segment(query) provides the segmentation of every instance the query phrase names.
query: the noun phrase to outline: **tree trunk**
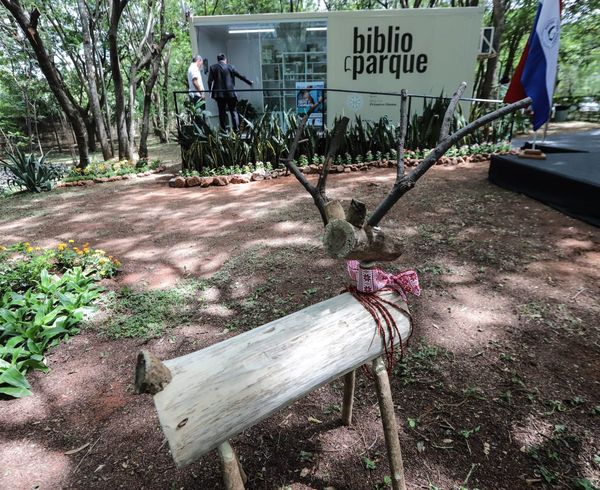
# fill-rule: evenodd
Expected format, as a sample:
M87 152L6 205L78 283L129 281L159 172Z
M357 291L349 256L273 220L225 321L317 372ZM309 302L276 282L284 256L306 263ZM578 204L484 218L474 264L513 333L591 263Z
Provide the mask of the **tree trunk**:
M106 132L108 137L111 155L114 157L114 144L112 136L112 116L108 100L103 60L100 56L95 48L95 43L93 40L92 45L94 57L94 64L98 71L98 79L100 80L102 87L102 91L101 102L104 106L105 113L103 114ZM92 30L92 35L94 34Z
M83 47L84 57L86 65L88 78L86 87L96 128L97 131L104 161L112 158L112 151L109 145L99 100L96 82L95 66L92 48L90 29L89 23L90 23L86 5L84 0L78 0L78 8L82 25ZM92 139L92 135L88 133L89 138Z
M57 145L58 151L61 152L63 151L61 143L56 126L56 122L53 117L52 122L52 127L55 137Z
M148 158L147 140L149 132L150 113L152 94L155 84L158 78L161 62L161 54L166 44L175 37L172 33L163 33L161 38L159 44L153 47L152 60L150 64L150 72L145 84L145 91L143 107L143 116L141 128L141 132L139 150L140 158Z
M162 109L163 115L161 129L164 136L164 141L165 143L169 141L170 113L169 108L170 104L169 83L169 67L171 55L171 47L169 47L163 59L163 77L162 91L163 95L162 99L163 105ZM161 137L161 142L163 142L163 137Z
M505 19L506 9L505 0L493 0L493 15L492 13L493 24L495 28L492 46L497 55L489 58L487 62L485 74L479 97L486 99L490 98L497 78L497 71L499 54L503 32L505 27Z
M522 38L527 32L523 30L519 30L519 31L513 34L508 43L508 52L502 74L502 78L509 78L513 72L513 68L515 63L520 42Z
M97 127L96 126L96 122L94 118L88 115L84 116L84 122L86 127L88 138L88 146L89 152L96 152L96 135L97 135L96 131Z
M79 154L79 167L83 168L89 164L89 154L87 144L87 135L84 122L73 102L69 92L49 55L37 30L40 11L34 8L28 17L17 0L0 0L1 4L12 14L24 33L34 52L40 68L48 82L49 86L69 121L73 129L77 143Z
M113 0L110 16L110 25L108 35L110 60L114 87L118 145L119 159L124 159L133 160L127 130L124 93L122 74L121 74L117 40L119 22L123 11L129 0Z
M130 78L128 90L128 106L126 122L127 120L127 132L129 140L129 153L135 157L135 107L137 87L137 70L133 62L130 68Z

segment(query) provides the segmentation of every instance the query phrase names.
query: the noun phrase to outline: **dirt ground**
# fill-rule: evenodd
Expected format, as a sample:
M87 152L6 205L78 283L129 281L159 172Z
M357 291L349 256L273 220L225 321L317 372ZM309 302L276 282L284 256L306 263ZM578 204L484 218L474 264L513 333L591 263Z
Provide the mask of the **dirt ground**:
M433 168L381 223L399 231L406 239L405 253L393 266L398 269L417 268L424 294L409 300L416 324L409 355L395 369L392 385L409 488L446 489L596 488L600 477L600 230L564 215L536 201L491 185L487 179L488 163ZM307 193L291 178L220 188L169 189L168 176L159 175L137 180L60 190L40 196L15 196L1 201L0 243L22 240L49 246L71 238L105 250L123 261L123 272L105 285L116 292L125 285L135 290L170 289L191 278L208 281L182 316L158 338L109 338L103 324L111 312L104 311L77 336L48 353L49 372L29 375L34 395L25 399L0 401L0 488L93 488L206 489L221 488L217 454L213 451L185 469L176 469L160 429L150 395L133 395L132 382L136 353L144 347L167 359L188 353L335 295L347 282L343 265L327 257L320 245L321 223ZM342 427L338 418L343 385L337 380L231 440L249 477L248 489L381 489L389 472L375 392L370 380L359 373L354 427ZM394 178L392 169L331 176L329 195L343 199L362 198L371 209L384 196Z

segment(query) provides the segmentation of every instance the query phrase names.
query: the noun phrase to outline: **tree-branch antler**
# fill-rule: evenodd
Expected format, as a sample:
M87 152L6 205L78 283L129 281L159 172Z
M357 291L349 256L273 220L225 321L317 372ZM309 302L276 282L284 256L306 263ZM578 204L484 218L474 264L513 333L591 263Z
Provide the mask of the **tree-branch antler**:
M327 203L330 201L326 195L326 184L329 168L344 138L349 120L347 117L343 117L337 121L334 127L327 154L317 185L315 186L310 183L294 162L295 155L299 144L302 133L311 115L323 101L322 97L317 102L310 107L300 122L287 158L284 160L284 164L310 194L313 198L315 204L319 211L324 224L327 224L331 216L332 212L327 209Z
M447 150L466 136L481 127L495 120L531 104L531 98L527 98L501 108L474 121L449 135L455 110L466 88L466 82L462 82L450 100L443 119L438 144L410 174L405 174L404 159L404 147L408 124L407 107L408 96L405 90L401 90L400 121L400 128L398 140L398 156L396 178L391 190L365 222L366 206L358 200L352 200L348 212L344 211L339 201L329 201L325 193L326 181L330 165L343 140L348 123L348 118L344 117L336 122L325 162L316 187L310 183L294 163L294 158L303 130L310 116L322 101L322 98L308 110L297 129L294 140L285 164L312 196L325 225L324 244L330 256L342 259L354 259L364 261L393 261L403 252L401 238L394 233L384 232L378 226L379 222L400 198L415 186L417 180L421 177L444 155Z
M377 207L367 221L370 226L377 226L384 216L403 195L414 187L417 180L423 176L445 153L448 149L458 142L463 138L477 129L495 120L522 108L529 106L533 100L528 97L483 116L477 119L466 126L448 136L441 141L410 174L403 176L400 180L396 181L390 192ZM452 107L456 107L455 103Z

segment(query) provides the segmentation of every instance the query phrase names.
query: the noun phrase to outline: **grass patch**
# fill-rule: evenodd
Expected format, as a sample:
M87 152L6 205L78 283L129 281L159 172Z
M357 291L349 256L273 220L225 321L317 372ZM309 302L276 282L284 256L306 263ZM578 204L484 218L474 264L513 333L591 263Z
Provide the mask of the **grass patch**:
M176 287L164 290L150 291L134 291L126 287L115 293L114 292L105 300L105 308L109 311L110 317L106 324L106 333L113 338L130 338L134 337L151 338L158 337L169 327L187 323L194 316L195 306L200 306L201 300L198 293L205 289L207 285L206 281L190 280L180 281Z
M437 375L441 369L440 364L443 359L452 361L453 357L451 353L441 347L429 344L425 342L422 342L416 346L408 349L401 362L399 362L393 372L402 378L405 385L419 382L424 383L434 383L438 380L430 378Z

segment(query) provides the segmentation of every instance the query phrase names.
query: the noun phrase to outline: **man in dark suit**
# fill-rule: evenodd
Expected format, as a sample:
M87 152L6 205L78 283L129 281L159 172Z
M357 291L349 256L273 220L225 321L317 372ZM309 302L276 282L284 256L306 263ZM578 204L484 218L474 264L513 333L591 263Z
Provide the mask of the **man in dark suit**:
M228 126L227 121L227 110L230 114L233 128L236 133L239 129L239 121L236 108L237 100L237 95L235 91L235 78L239 78L252 87L253 82L249 80L238 72L233 65L228 64L225 54L221 53L217 57L218 62L210 67L208 78L208 89L211 90L213 99L217 102L219 113L219 119L221 130L226 131Z

